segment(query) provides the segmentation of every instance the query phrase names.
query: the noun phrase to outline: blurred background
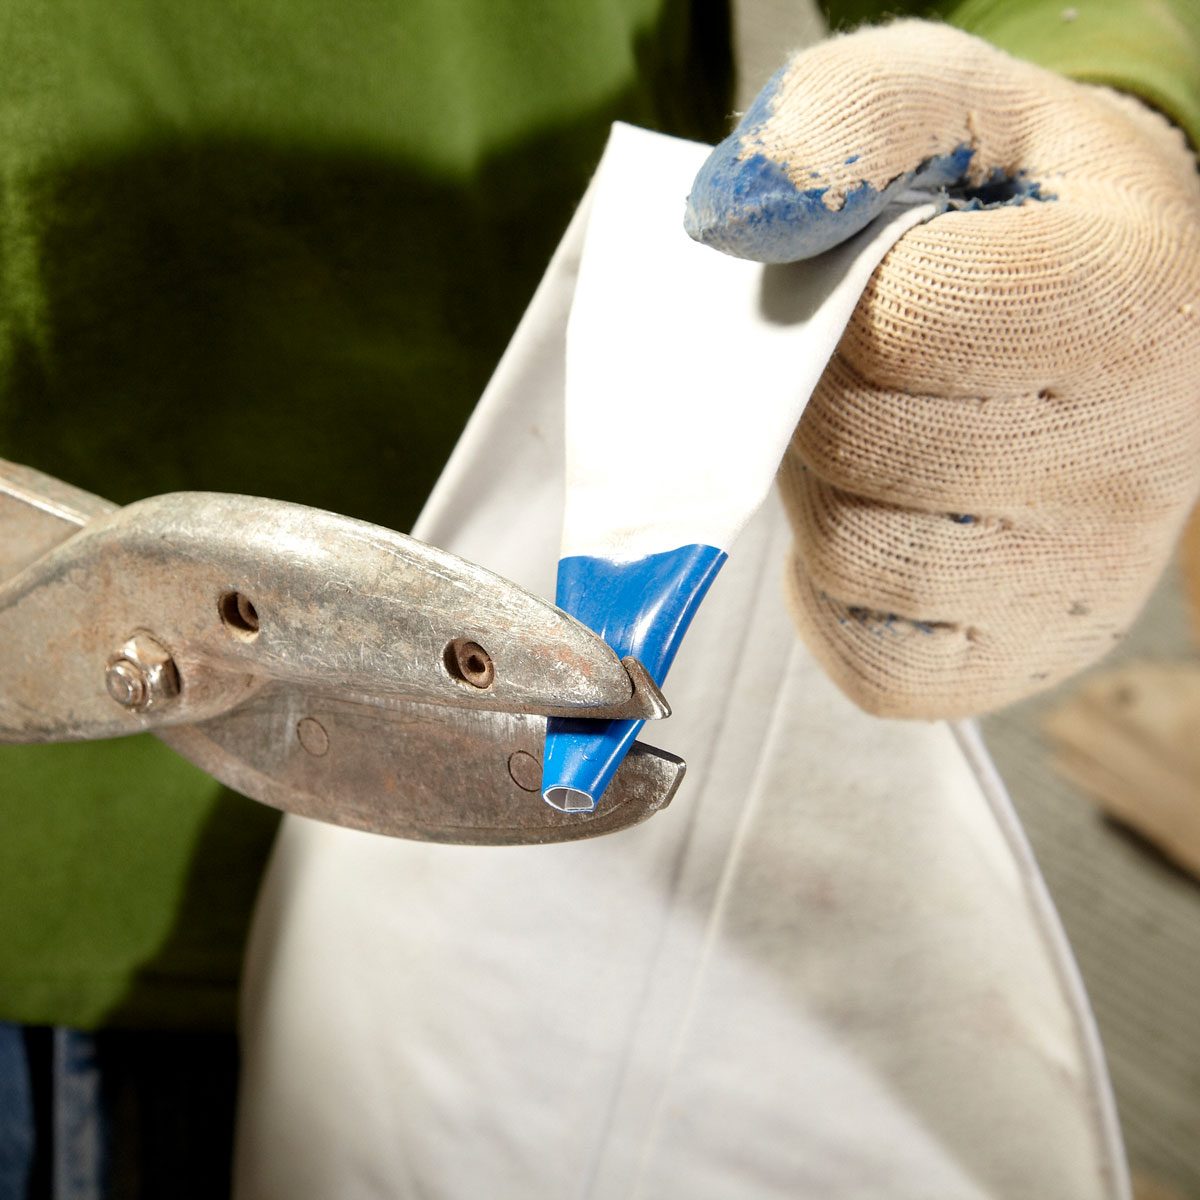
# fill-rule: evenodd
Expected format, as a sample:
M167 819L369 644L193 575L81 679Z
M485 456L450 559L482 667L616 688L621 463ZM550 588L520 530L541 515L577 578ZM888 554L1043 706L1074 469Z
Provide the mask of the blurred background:
M1020 813L1084 976L1106 1050L1139 1200L1200 1197L1200 509L1193 516L1178 557L1124 643L1097 668L1049 693L994 715L982 722L985 739Z

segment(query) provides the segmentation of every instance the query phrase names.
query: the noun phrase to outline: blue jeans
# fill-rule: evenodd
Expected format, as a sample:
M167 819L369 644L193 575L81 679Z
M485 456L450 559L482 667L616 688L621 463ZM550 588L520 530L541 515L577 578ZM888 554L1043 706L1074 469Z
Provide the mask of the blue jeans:
M8 1024L0 1024L0 1200L23 1200L30 1193L33 1181L36 1139L35 1134L34 1101L24 1032L21 1027Z
M0 1023L0 1200L153 1200L159 1196L179 1200L217 1200L228 1195L237 1066L236 1040L232 1034L115 1030L92 1033Z

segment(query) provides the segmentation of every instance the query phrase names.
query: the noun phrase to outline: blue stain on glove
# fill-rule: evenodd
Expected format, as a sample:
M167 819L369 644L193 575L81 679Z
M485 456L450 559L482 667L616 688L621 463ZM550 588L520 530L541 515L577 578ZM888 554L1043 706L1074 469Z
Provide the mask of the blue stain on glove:
M570 556L559 561L556 604L601 635L620 657L637 657L660 686L699 605L728 555L714 546L694 544L623 563L593 556ZM563 811L590 811L604 792L644 722L633 720L598 720L551 718L548 724L542 786L544 800Z
M775 96L785 71L784 67L764 88L732 134L715 148L696 177L687 206L684 226L691 238L736 257L767 263L783 263L806 259L826 251L864 228L895 196L909 189L938 191L963 180L975 151L962 144L949 153L927 159L878 188L865 180L845 193L841 207L831 208L824 201L829 187L817 186L803 190L795 185L784 165L760 152L748 153L772 115ZM819 179L821 171L805 168L796 174ZM854 153L843 161L848 165L861 157Z

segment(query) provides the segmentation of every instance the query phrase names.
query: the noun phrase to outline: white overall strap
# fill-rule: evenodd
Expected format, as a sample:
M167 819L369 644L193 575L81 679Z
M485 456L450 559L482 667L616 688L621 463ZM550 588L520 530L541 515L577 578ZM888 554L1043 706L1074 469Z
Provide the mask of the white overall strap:
M747 109L768 79L790 55L819 41L827 32L824 16L814 0L733 0L731 10L734 63L734 107L740 113Z

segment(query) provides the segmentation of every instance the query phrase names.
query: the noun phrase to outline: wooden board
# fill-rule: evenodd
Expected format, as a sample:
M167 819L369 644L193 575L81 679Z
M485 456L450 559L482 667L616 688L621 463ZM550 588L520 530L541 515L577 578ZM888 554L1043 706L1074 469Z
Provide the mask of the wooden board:
M1194 510L1181 540L1180 551L1180 560L1184 589L1190 612L1192 632L1196 644L1200 646L1200 504Z
M1200 662L1146 662L1142 661L1089 677L1067 701L1046 716L1044 726L1057 769L1106 811L1157 846L1168 857L1200 878Z

